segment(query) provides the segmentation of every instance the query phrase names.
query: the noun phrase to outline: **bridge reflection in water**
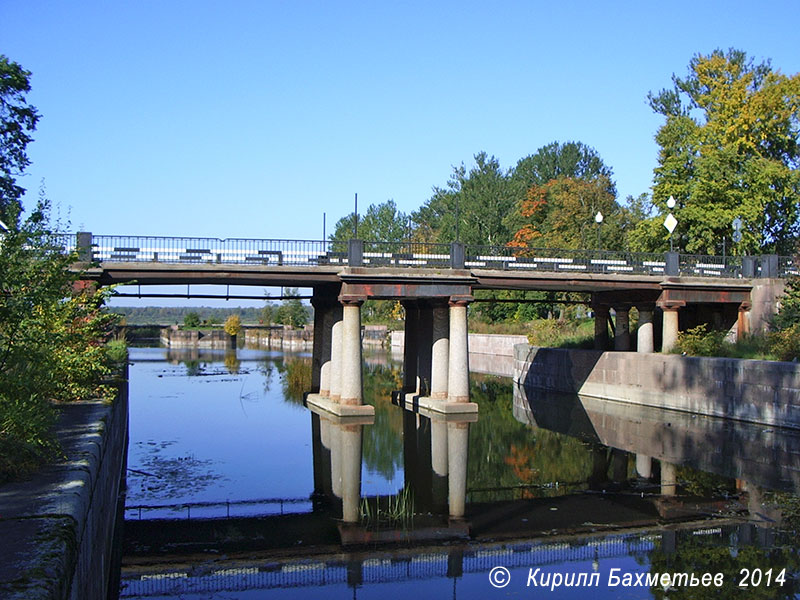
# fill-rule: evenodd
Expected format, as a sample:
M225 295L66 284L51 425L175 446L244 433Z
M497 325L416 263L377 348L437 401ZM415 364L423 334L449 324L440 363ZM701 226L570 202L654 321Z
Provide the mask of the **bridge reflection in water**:
M426 596L442 593L455 598L478 598L494 592L487 579L491 569L501 565L510 570L520 592L530 568L569 573L599 573L603 589L611 566L630 573L648 573L667 568L714 572L729 569L725 580L733 582L740 569L735 557L747 547L748 567L800 569L796 538L781 535L780 514L762 503L767 489L800 492L800 434L710 418L700 418L652 409L636 410L603 400L546 396L530 397L515 389L514 417L535 428L547 428L586 440L599 460L591 478L577 487L590 493L571 493L567 485L557 492L561 497L531 497L521 500L477 502L480 493L467 483L468 423L478 423L478 415L443 416L418 410L402 410L406 487L414 490L416 513L433 513L439 519L409 526L385 525L386 540L400 541L413 549L371 550L365 555L361 544L378 541L378 531L362 524L363 501L361 494L362 430L371 424L371 417L338 417L316 409L310 409L314 468L314 512L339 516L339 542L301 551L297 547L278 549L292 558L255 558L244 561L212 558L189 567L166 564L142 567L131 564L123 572L121 598L168 597L203 598L270 591L270 596L328 595L354 597L362 590L387 594L415 593L414 582L424 582ZM688 466L738 480L738 497L693 498L678 487L677 470ZM775 597L793 598L798 583L793 581ZM444 547L430 547L441 537L462 538ZM632 481L629 473L635 463L640 472Z

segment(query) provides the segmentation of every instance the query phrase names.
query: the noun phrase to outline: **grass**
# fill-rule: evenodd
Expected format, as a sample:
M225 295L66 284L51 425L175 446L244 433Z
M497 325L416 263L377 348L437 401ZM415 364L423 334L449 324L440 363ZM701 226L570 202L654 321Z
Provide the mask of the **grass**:
M395 496L379 497L371 501L366 498L362 498L360 508L362 524L366 527L375 529L382 527L409 529L412 525L415 512L413 492L410 487L405 487Z

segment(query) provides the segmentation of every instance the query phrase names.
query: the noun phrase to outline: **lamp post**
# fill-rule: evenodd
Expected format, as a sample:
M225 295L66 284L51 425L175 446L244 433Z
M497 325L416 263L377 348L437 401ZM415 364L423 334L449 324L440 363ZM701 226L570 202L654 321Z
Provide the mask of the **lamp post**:
M595 221L597 224L597 249L599 250L601 249L600 236L600 227L602 223L604 218L602 212L598 211L595 216Z
M677 220L671 211L666 218L664 222L664 227L669 231L670 235L670 252L674 252L673 245L673 233L675 228L677 224ZM676 202L673 196L670 196L667 202L667 207L671 210L676 206Z

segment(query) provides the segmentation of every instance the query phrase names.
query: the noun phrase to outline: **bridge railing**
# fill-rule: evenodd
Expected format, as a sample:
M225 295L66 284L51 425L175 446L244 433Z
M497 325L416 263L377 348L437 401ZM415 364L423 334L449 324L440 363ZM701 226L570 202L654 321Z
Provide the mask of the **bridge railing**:
M664 253L633 253L621 251L578 250L484 246L467 245L466 250L466 268L484 268L521 271L526 270L586 273L618 273L664 275L667 267L666 259Z
M783 277L800 274L800 267L793 257L771 255L746 257L693 255L673 253L635 253L623 251L577 250L412 242L384 242L264 239L96 235L89 233L54 235L66 251L77 250L81 259L97 262L153 262L195 264L214 263L278 266L334 266L487 269L602 274L671 275L732 278Z
M92 259L97 262L154 262L177 263L224 263L285 266L315 266L323 264L347 264L347 252L333 249L333 242L308 240L250 239L236 238L221 239L217 238L138 236L117 236L97 235L92 237Z

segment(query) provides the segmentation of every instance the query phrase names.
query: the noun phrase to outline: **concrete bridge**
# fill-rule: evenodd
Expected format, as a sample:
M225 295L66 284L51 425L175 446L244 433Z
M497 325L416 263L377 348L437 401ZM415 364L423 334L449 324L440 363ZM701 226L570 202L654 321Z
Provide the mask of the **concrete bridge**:
M639 312L635 343L637 352L668 351L674 344L680 330L705 322L743 334L773 310L783 277L796 271L791 258L774 256L734 257L519 248L401 242L270 240L109 236L84 232L63 237L64 248L77 251L83 276L103 284L137 284L141 285L200 284L312 287L315 312L313 387L310 400L338 415L368 415L372 407L362 406L360 308L366 299L401 300L405 309L404 391L413 404L444 413L471 413L478 409L469 403L468 371L467 306L474 301L473 291L490 289L580 292L588 296L595 315L595 344L598 349L631 350L633 346L628 314L634 306ZM609 325L614 335L610 344Z

